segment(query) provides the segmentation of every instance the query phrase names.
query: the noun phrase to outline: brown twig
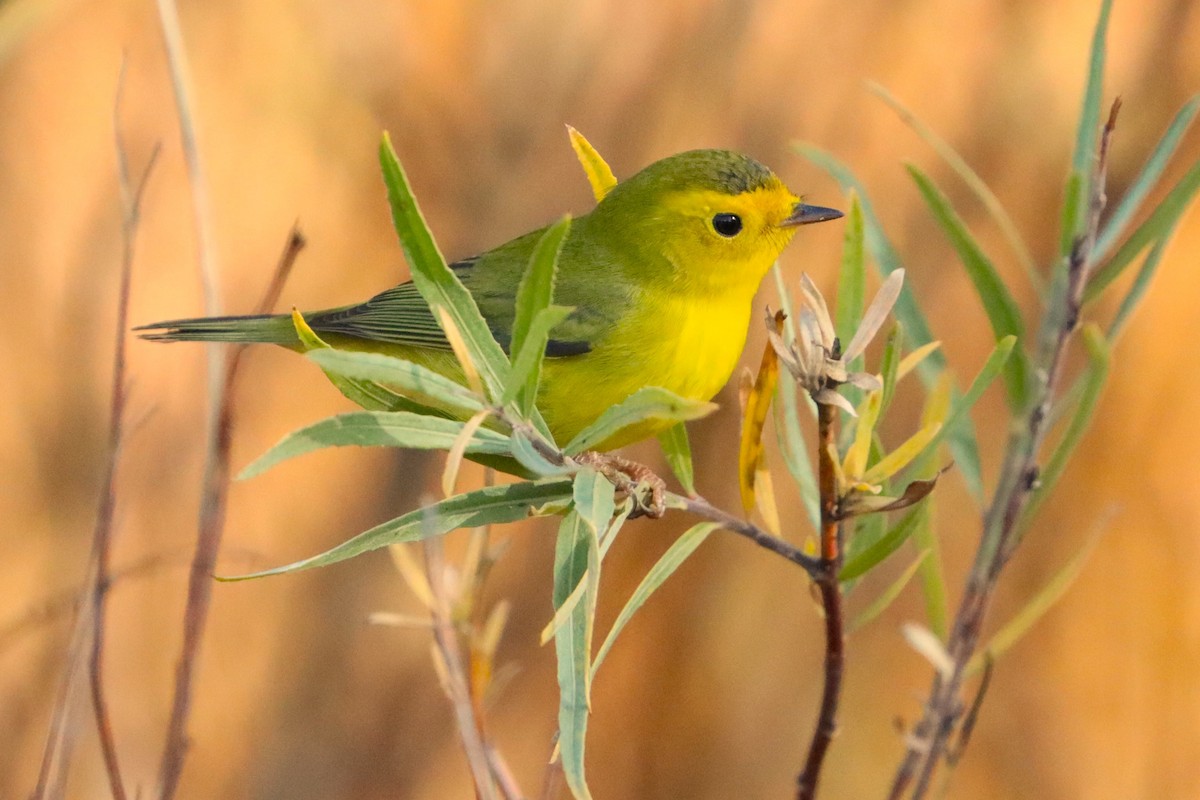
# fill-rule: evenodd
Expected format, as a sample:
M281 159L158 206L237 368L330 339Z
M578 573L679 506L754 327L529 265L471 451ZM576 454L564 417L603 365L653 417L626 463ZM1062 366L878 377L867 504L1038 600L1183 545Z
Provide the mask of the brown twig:
M967 665L978 646L984 620L1000 574L1019 542L1020 521L1038 481L1038 456L1060 379L1066 349L1078 324L1083 294L1091 270L1090 257L1099 226L1099 218L1106 201L1105 190L1108 151L1120 106L1119 97L1113 104L1100 140L1099 154L1092 180L1085 231L1074 240L1066 265L1066 283L1057 306L1049 307L1043 324L1034 371L1040 378L1034 387L1036 394L1024 421L1011 435L996 492L984 518L983 534L946 649L955 668L948 674L935 673L922 718L908 737L910 743L893 779L889 800L900 800L912 785L912 799L924 797L963 712L960 693Z
M226 401L226 389L232 377L226 371L226 352L222 345L207 346L208 417L206 427L206 455L202 483L197 536L189 577L185 606L183 640L175 674L175 684L159 770L159 798L169 800L176 793L187 748L187 725L193 688L194 669L211 600L211 580L224 522L232 414ZM217 266L207 186L197 144L191 108L189 71L175 0L158 0L157 6L180 128L181 143L191 191L199 275L203 292L205 314L212 317L220 314Z
M801 549L747 521L713 506L702 498L690 498L668 493L666 500L668 507L677 508L718 523L726 530L749 539L761 547L779 555L803 568L816 581L821 571L820 561L804 553Z
M103 659L107 596L111 583L111 551L116 494L115 488L118 462L124 431L124 419L127 396L125 381L125 346L132 266L142 197L160 151L156 144L136 185L132 182L119 121L126 66L124 57L119 68L113 107L114 143L118 170L117 179L122 202L122 255L119 272L107 453L92 540L87 583L89 604L85 615L82 596L71 603L79 615L75 622L76 632L69 647L63 687L58 693L50 731L33 797L44 798L49 788L50 766L61 754L72 684L77 673L83 645L91 635L88 662L89 690L105 772L113 797L122 800L126 797L103 682Z
M842 562L841 543L841 522L839 518L835 456L837 407L818 403L818 482L820 497L821 555L814 581L819 589L824 613L826 644L824 667L824 683L820 710L803 769L797 780L797 800L812 800L815 796L824 759L837 729L836 719L844 668L844 623L842 606L841 585L838 578Z

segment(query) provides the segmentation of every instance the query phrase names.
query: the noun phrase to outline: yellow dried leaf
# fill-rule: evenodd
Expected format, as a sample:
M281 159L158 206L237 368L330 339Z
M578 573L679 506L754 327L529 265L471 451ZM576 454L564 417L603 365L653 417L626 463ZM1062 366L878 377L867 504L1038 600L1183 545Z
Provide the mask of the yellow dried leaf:
M857 419L854 440L847 452L843 464L843 472L848 481L858 481L863 475L869 456L875 428L881 406L882 391L873 391L861 406ZM873 482L864 480L867 484Z
M487 397L477 368L472 359L466 343L448 311L439 305L436 309L442 328L463 371L466 382L469 388L481 397Z
M897 381L903 378L913 370L927 357L936 350L940 348L941 341L932 341L919 347L903 357L897 368Z
M774 395L779 371L778 358L773 347L768 343L764 349L757 378L746 394L739 450L739 487L744 510L748 515L755 507L755 481L764 456L762 434L771 400ZM785 316L782 312L776 312L773 320L776 333L782 333Z
M597 202L601 201L618 182L610 167L590 143L578 130L569 125L567 127L572 146L589 182Z
M868 470L861 476L864 483L873 484L881 483L890 478L910 463L925 447L932 438L941 430L942 426L941 422L934 422L924 427Z
M449 497L453 495L460 467L464 457L466 448L472 437L489 415L493 414L492 409L483 409L475 414L464 426L462 430L455 440L448 454L442 477L442 488L444 496Z

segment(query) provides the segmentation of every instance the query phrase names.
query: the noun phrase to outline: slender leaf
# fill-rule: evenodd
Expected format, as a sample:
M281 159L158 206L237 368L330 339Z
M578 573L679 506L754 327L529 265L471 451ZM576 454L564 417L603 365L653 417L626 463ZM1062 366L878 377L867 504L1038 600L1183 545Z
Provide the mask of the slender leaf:
M425 406L463 415L475 414L485 406L482 399L458 382L415 363L382 354L332 349L314 349L305 355L329 374L364 382L373 382L398 389L408 398Z
M336 563L375 549L402 542L415 541L463 527L473 527L493 523L510 522L528 518L530 509L572 497L572 481L562 478L549 478L543 480L488 487L451 497L422 509L418 509L370 529L320 554L283 566L246 575L219 578L226 581L243 580L287 573Z
M1001 277L953 208L948 199L922 171L910 164L906 166L933 215L950 240L975 288L990 322L996 340L1011 335L1021 338L1025 332L1019 308ZM1024 408L1030 390L1031 370L1022 347L1018 347L1008 363L1005 375L1011 408L1017 409Z
M915 531L922 506L918 506L909 511L878 540L870 544L847 560L839 573L839 581L846 582L863 576L897 550Z
M629 427L650 422L682 422L700 418L713 412L717 408L716 404L686 399L660 387L643 387L618 404L609 408L594 422L574 437L563 450L569 454L577 454L600 446Z
M569 316L574 307L552 306L539 311L530 325L528 337L519 349L513 349L512 369L501 401L502 405L518 400L523 413L528 416L534 407L547 343L551 330Z
M864 219L864 234L867 247L880 272L885 276L902 267L899 255L887 237L862 185L846 165L824 150L808 144L798 143L792 146L796 152L830 174L839 184L844 191L854 190L858 196ZM963 420L958 426L947 431L948 442L957 466L967 488L976 502L981 502L983 494L980 459L978 445L973 427L968 420ZM910 286L904 286L893 313L904 326L908 336L916 347L934 341L928 323L915 298ZM938 351L929 354L922 363L919 373L928 387L946 367L945 355Z
M778 355L769 341L765 346L757 376L745 395L739 443L738 472L740 493L743 509L748 514L755 508L755 482L764 458L763 431L778 379L779 371ZM780 334L783 330L783 312L776 312L773 322L775 333Z
M985 658L996 659L1018 642L1051 607L1062 598L1078 576L1099 539L1099 534L1090 537L1080 550L1014 617L1004 624L968 663L966 670L968 676L976 674L984 667Z
M672 471L687 494L694 496L696 492L694 482L694 471L690 444L685 423L681 422L666 429L657 436L665 458Z
M510 441L512 454L519 464L535 476L546 476L564 474L567 470L563 465L554 463L540 453L532 441L530 432L526 430L514 430Z
M800 493L802 503L814 531L820 529L820 502L819 491L800 427L796 385L792 380L785 380L778 383L774 417L777 439L786 465ZM805 403L810 402L805 394Z
M1132 312L1137 308L1156 273L1164 251L1174 232L1173 226L1152 247L1130 288L1123 299L1108 329L1107 338L1115 344Z
M865 287L866 265L864 246L863 217L857 194L851 191L849 195L849 208L846 219L842 256L835 311L837 335L842 343L848 343L854 335L865 308ZM851 371L857 371L858 367L851 365Z
M438 309L444 309L461 335L472 362L478 370L490 397L494 399L502 397L504 380L509 370L508 359L493 336L474 299L446 263L428 228L389 138L385 132L380 145L379 155L395 228L410 268L412 280L436 317Z
M1195 95L1178 112L1142 169L1123 195L1120 202L1102 229L1092 250L1091 258L1094 263L1102 263L1161 175L1183 136L1200 109L1200 95Z
M402 410L420 414L439 415L438 411L403 397L371 381L348 378L329 371L325 370L326 377L346 397L364 409L380 411L395 411ZM332 352L332 348L326 343L311 329L298 311L293 308L292 321L305 353Z
M404 412L359 411L337 415L289 433L277 444L241 471L239 481L255 477L281 462L309 452L335 446L390 447L449 450L464 427L461 421ZM509 438L492 430L480 429L467 441L466 452L475 453L508 454L510 450Z
M922 456L929 455L944 438L947 430L953 429L962 420L967 418L971 409L991 383L1000 373L1013 348L1016 338L1009 336L999 341L964 395L952 402L950 413L941 427L911 460L918 461Z
M1097 154L1106 52L1106 38L1112 0L1101 0L1101 7L1093 35L1087 76L1071 168L1072 175L1081 178L1074 217L1069 228L1071 241L1082 235L1087 227L1095 158ZM1069 254L1070 247L1063 249L1063 255Z
M917 517L915 527L911 538L918 551L928 553L919 563L919 571L929 627L942 641L946 641L948 630L947 590L940 557L940 545L932 522L933 502L925 502L916 507Z
M707 538L709 534L720 527L718 523L710 522L702 522L692 527L678 538L655 564L639 584L618 616L600 648L592 665L592 680L621 632L634 615L645 603L649 598Z
M893 326L885 342L880 368L881 390L880 419L885 418L895 392L895 387L899 377L899 370L902 359L902 350L904 342L902 323L897 322Z
M929 555L929 551L923 551L916 558L881 594L878 598L861 611L850 623L847 629L847 634L851 634L875 619L887 609L898 597L922 564Z
M564 773L568 786L577 800L588 800L590 796L584 773L585 742L589 711L588 700L589 693L591 621L588 617L586 602L576 602L568 618L555 631L555 644L560 695L558 744ZM593 538L589 533L588 526L577 511L573 510L562 520L557 539L554 572L554 605L560 609L583 583L589 564L589 551Z
M1153 242L1165 239L1188 207L1200 188L1200 162L1196 162L1141 225L1134 231L1108 263L1096 271L1087 286L1084 295L1084 302L1092 301L1131 264L1139 253Z
M853 441L846 453L843 463L843 470L848 480L857 483L865 470L875 433L875 427L879 414L881 399L881 392L872 392L860 407L855 424Z
M941 157L972 191L991 216L1007 240L1032 285L1040 291L1042 283L1035 261L1013 220L995 194L954 148L883 86L874 82L868 82L868 88L883 100L897 115Z
M601 201L617 183L617 179L608 164L586 138L572 126L567 127L572 146L589 182L597 202Z
M575 475L573 487L573 497L576 511L598 538L607 528L615 513L615 488L611 481L594 469L584 468Z
M551 322L545 317L552 303L559 256L570 229L571 221L569 216L564 216L539 238L517 290L510 348L514 363L505 396L511 398L520 393L521 409L528 414L535 402L545 348L551 327L561 321L569 311L564 312ZM528 360L518 368L519 356L524 356ZM524 352L527 346L531 353L527 357Z

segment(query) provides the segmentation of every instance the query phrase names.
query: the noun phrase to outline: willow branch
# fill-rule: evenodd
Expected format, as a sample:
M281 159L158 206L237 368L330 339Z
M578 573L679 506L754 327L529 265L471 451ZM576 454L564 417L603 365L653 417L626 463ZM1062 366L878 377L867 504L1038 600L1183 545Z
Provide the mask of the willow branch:
M911 798L924 798L964 711L960 696L966 668L977 647L985 617L1000 574L1019 543L1019 523L1039 479L1038 456L1061 377L1066 350L1077 327L1101 212L1106 202L1105 189L1108 151L1120 106L1120 99L1114 102L1100 140L1100 147L1088 202L1088 225L1073 243L1065 268L1065 285L1056 306L1048 307L1040 336L1034 373L1040 376L1029 411L1009 440L996 492L985 516L983 534L946 649L955 668L947 674L935 673L922 718L908 737L909 745L895 775L889 798L896 800L903 797L912 785Z

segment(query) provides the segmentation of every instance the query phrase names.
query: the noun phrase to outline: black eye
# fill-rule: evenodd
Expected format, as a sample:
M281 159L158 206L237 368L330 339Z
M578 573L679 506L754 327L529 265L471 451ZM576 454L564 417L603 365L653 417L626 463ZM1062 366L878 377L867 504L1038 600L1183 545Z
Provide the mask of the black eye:
M715 231L722 236L727 237L732 237L737 235L743 228L743 224L740 216L730 213L717 213L712 220L712 224Z

